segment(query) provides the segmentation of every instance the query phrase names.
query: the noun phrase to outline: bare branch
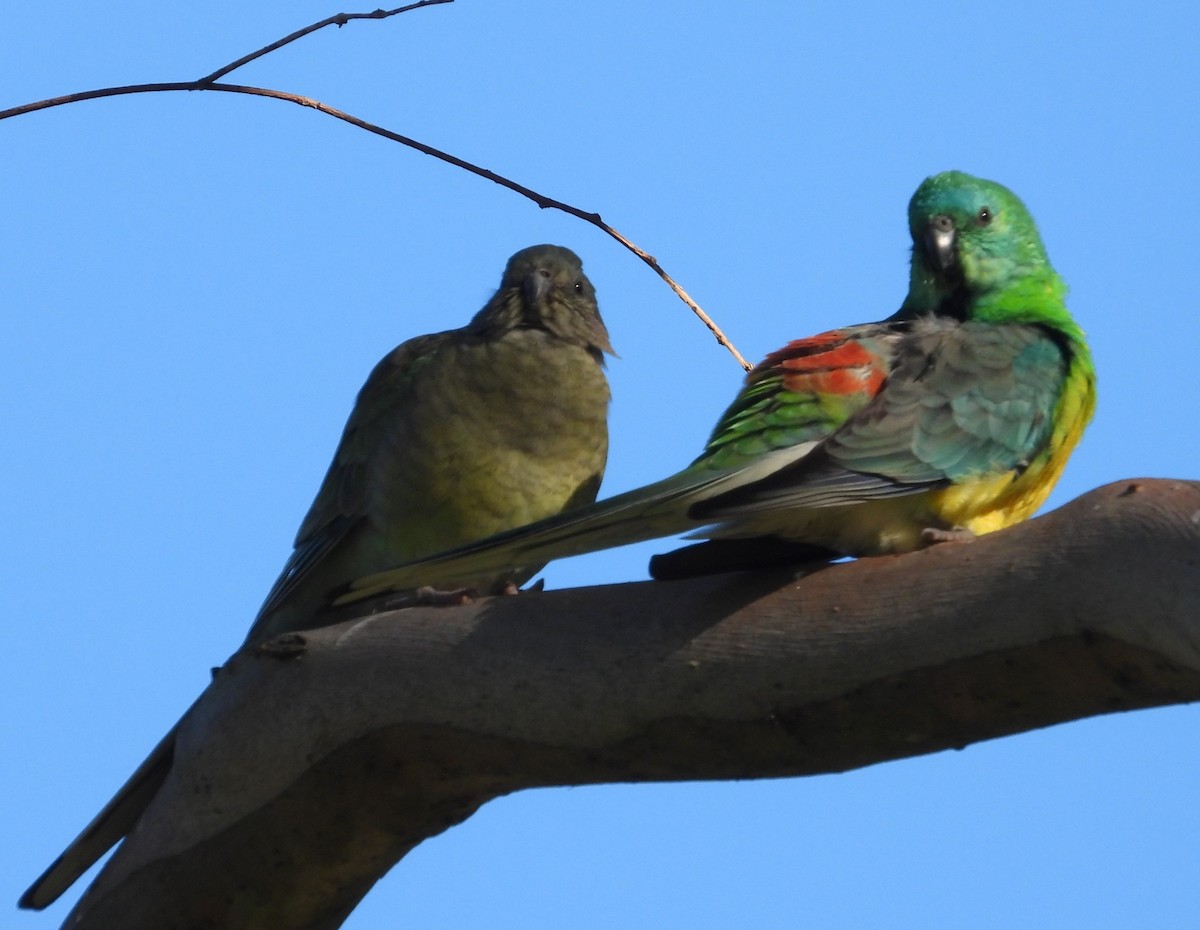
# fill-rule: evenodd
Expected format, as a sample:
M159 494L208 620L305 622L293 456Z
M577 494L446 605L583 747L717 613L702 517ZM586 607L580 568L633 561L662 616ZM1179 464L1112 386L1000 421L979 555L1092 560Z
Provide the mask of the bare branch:
M180 727L173 771L145 815L67 920L73 930L137 930L179 925L318 930L337 927L376 880L417 844L464 819L489 799L527 787L594 783L773 777L835 771L930 752L1096 714L1200 700L1200 483L1146 479L1103 487L1045 517L969 543L833 566L798 580L779 573L731 575L685 582L629 584L492 599L455 609L411 608L288 637L232 658Z
M202 84L211 84L240 67L330 25L336 25L340 28L350 21L360 19L380 20L417 9L429 6L454 2L451 0L421 0L414 3L390 10L377 9L368 13L338 13L324 20L314 23L233 62L200 79L195 83Z
M200 89L200 82L188 81L130 85L97 89L69 94L28 103L0 111L0 120L11 118L42 110L87 100L116 96L162 91L187 91Z
M353 19L381 19L425 6L450 2L454 0L423 0L417 3L387 11L377 10L371 13L338 14L304 28L246 56L196 81L149 83L97 89L46 99L0 111L0 120L87 100L143 93L182 91L215 91L265 97L290 102L313 109L457 167L504 187L532 201L541 209L555 209L583 220L604 232L639 258L659 276L707 327L718 343L727 349L745 371L752 367L712 319L660 265L655 258L605 222L598 213L586 211L539 193L506 177L423 143L366 121L308 97L267 88L221 83L216 83L216 79L256 59L329 25L342 25Z

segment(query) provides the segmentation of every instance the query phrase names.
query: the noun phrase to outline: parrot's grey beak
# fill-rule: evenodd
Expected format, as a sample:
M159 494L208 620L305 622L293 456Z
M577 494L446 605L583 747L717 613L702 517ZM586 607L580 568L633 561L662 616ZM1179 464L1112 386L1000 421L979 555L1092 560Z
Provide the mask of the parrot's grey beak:
M932 218L925 229L925 244L927 255L940 271L945 273L955 266L957 259L955 247L956 228L950 216L942 214Z
M541 268L536 268L523 279L522 286L522 295L528 306L536 306L540 304L552 285L552 275L548 270Z

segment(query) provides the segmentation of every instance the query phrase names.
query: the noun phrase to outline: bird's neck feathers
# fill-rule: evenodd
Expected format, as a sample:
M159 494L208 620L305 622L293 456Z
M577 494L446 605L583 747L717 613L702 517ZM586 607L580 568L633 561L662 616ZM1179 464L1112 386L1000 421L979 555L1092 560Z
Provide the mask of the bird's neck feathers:
M528 325L525 316L524 306L518 287L499 289L488 302L471 320L466 327L468 331L485 338L494 338L506 332Z
M1062 333L1072 342L1083 343L1085 337L1065 305L1067 285L1047 263L1021 274L1011 276L997 283L982 287L968 283L960 270L947 274L936 274L914 260L911 275L909 292L900 310L892 317L891 321L909 320L929 315L963 321L970 320L995 324L1042 325Z
M613 354L607 331L597 312L582 312L549 294L538 306L530 306L517 287L499 290L467 325L466 329L481 339L495 339L516 330L539 330L565 342L586 349L603 365L603 353Z

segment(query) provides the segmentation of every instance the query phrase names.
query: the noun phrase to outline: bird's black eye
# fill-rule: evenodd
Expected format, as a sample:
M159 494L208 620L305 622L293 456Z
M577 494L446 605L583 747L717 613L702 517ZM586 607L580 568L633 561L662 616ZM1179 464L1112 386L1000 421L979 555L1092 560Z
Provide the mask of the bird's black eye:
M584 286L582 280L578 280L574 283L573 287L576 294L584 294Z
M993 218L993 212L989 207L985 206L980 209L976 219L980 225L988 225Z

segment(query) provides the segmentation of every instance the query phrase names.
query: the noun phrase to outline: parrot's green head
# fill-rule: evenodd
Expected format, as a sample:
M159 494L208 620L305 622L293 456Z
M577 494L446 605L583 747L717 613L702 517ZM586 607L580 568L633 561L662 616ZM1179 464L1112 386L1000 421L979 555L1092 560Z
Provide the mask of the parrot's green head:
M606 328L599 314L594 287L583 272L581 260L571 250L555 245L537 245L519 251L509 259L498 291L472 322L472 326L488 330L525 328L544 330L565 341L593 351L598 355L604 352L613 353Z
M924 180L909 203L909 222L913 243L910 289L903 313L907 315L934 312L965 318L1002 315L1001 308L1012 302L1003 299L1014 288L1024 289L1035 283L1051 288L1061 297L1062 285L1050 264L1035 223L1020 199L1004 186L957 171L946 171Z

